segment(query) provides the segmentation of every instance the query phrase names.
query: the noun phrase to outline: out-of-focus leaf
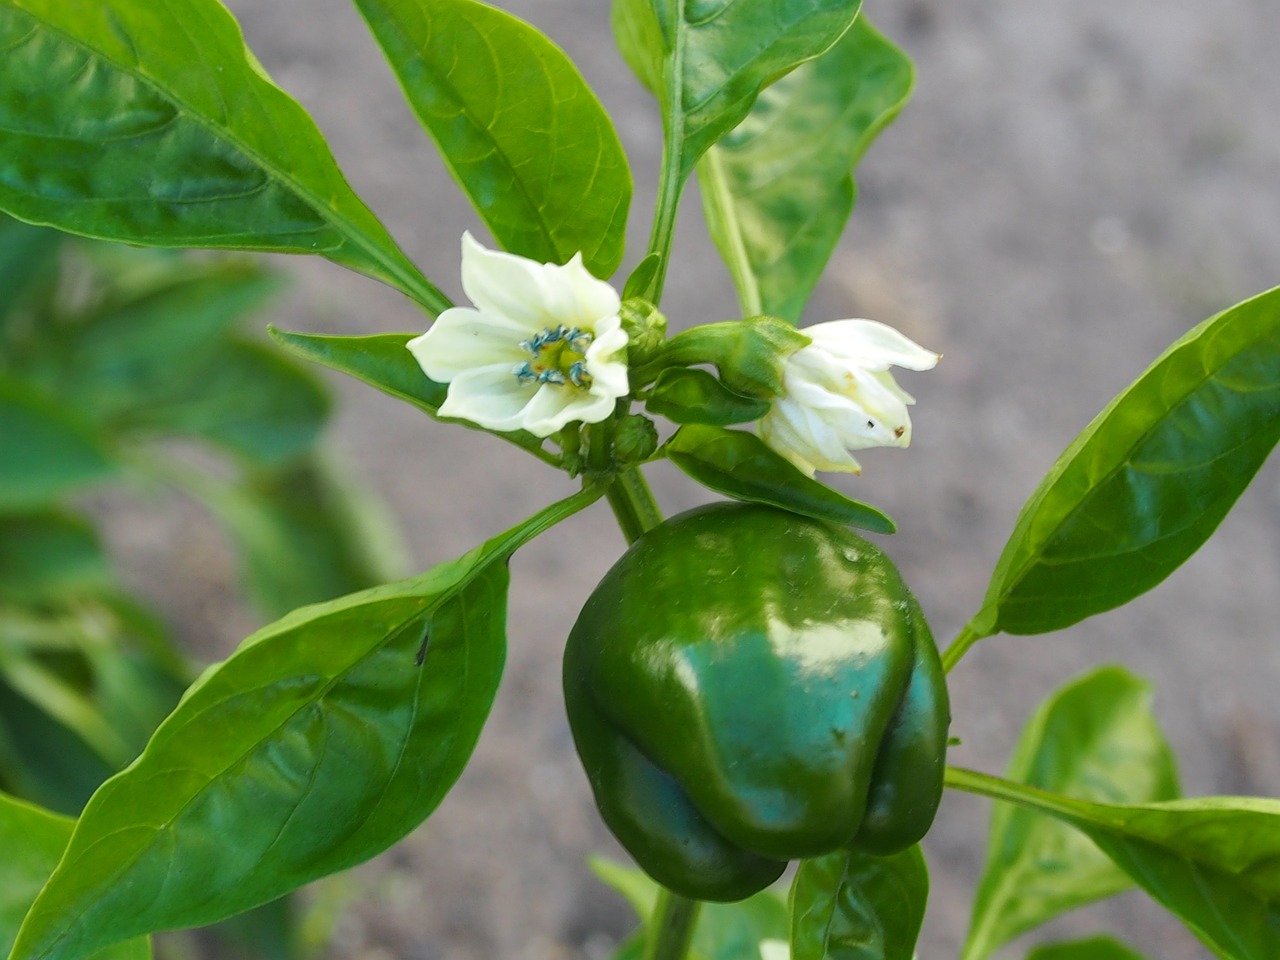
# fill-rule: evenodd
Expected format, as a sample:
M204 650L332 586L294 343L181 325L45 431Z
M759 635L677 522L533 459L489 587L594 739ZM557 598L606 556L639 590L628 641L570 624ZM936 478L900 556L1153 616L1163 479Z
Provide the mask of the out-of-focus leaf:
M376 513L373 504L319 457L312 456L293 461L275 470L256 473L240 484L209 486L194 491L226 525L238 550L246 589L265 613L277 617L303 605L329 599L389 580L399 572L403 548L394 539L389 520Z
M912 960L925 911L929 887L928 869L918 845L889 857L876 857L848 850L801 862L791 890L791 960Z
M1110 937L1103 935L1084 939L1047 944L1036 947L1028 954L1026 960L1145 960L1145 958L1127 946Z
M1174 756L1151 714L1151 686L1119 667L1107 665L1071 682L1045 700L1025 729L1005 775L1010 780L1081 799L1117 803L1141 803L1174 799L1179 794ZM1028 809L1002 804L994 805L986 868L978 886L962 960L980 960L1021 934L1065 912L1130 888L1133 882L1090 841L1069 826Z
M226 340L207 353L200 378L173 385L133 415L128 428L162 434L195 435L208 440L260 466L274 466L308 451L314 444L331 407L329 397L317 380L308 372L264 344Z
M821 56L802 65L763 92L745 119L706 153L697 169L709 230L734 279L744 315L765 313L797 321L843 230L857 195L852 171L876 135L897 115L909 96L914 77L910 60L860 16L842 38Z
M690 951L690 960L760 960L760 943L766 940L785 940L788 928L787 909L781 897L770 889L733 903L703 903L700 908ZM653 913L659 889L656 883L641 871L600 858L592 858L589 865L599 878L626 898L644 925ZM614 956L614 960L637 960L643 953L645 929L642 925L642 930L626 941Z
M65 513L48 511L25 515L0 515L0 599L28 603L67 594L106 587L110 582L109 570L93 527L83 519Z
M1216 528L1280 439L1280 291L1279 287L1238 304L1199 325L1175 343L1085 429L1061 457L1026 504L992 576L983 606L968 627L966 645L998 631L1021 634L1049 632L1125 603L1159 583L1196 551ZM951 666L964 650L948 650L943 660Z
M23 925L11 960L87 958L103 946L153 930L206 924L276 898L308 881L365 860L399 840L433 810L462 771L490 708L503 664L507 560L521 544L601 496L598 489L588 489L557 503L466 555L418 577L294 612L248 638L233 657L201 676L135 763L96 792L80 819L65 856Z
M52 503L73 488L109 477L115 468L97 435L81 419L43 395L11 377L0 376L0 511L10 512L38 508Z
M43 282L47 283L55 272L55 254L63 236L56 231L32 226L0 215L0 336L4 332L6 319L31 291Z
M162 4L121 0L69 3L64 0L7 0L0 8L0 207L22 219L89 236L162 246L219 247L317 254L391 284L436 312L449 303L413 266L346 183L315 123L295 101L273 84L245 45L238 24L217 0L169 0Z
M543 262L564 263L581 251L586 267L600 277L610 277L620 264L632 185L626 159L607 114L567 56L535 28L500 10L474 0L355 0L398 77L411 107L440 149L449 168L499 243L507 250Z
M788 461L773 451L753 434L700 424L690 424L681 427L663 447L668 458L693 479L716 492L743 501L770 504L802 515L854 526L880 533L892 533L897 529L892 519L872 506L851 499L800 472Z
M49 366L68 392L98 422L108 426L123 421L126 425L131 414L178 389L201 383L223 349L222 344L234 324L279 288L279 277L243 260L221 260L189 267L178 261L169 265L162 280L144 292L129 297L114 296L61 333L53 347L58 353L57 363Z

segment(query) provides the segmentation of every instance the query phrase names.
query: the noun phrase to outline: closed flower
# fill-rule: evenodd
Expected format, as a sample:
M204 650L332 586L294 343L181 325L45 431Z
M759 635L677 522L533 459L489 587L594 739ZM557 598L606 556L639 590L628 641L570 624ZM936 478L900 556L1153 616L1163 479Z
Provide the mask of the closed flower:
M810 477L818 470L860 473L860 466L852 451L881 446L907 447L911 438L911 424L907 408L915 400L898 386L889 370L894 366L923 371L935 367L940 355L923 348L890 326L869 320L851 319L818 324L802 330L813 341L784 359L782 392L758 425L761 439Z

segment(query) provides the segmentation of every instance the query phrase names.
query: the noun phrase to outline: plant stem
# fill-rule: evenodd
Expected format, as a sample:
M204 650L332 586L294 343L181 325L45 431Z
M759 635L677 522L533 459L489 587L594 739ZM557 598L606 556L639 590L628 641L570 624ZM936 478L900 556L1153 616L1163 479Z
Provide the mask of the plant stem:
M668 139L663 155L655 215L649 246L649 253L658 253L659 261L654 276L650 283L647 298L652 303L658 303L661 298L675 227L678 207L683 185L681 177L680 162L681 143Z
M949 673L971 647L986 636L975 631L967 624L960 632L954 640L941 655L941 661L945 673Z
M662 522L661 514L645 479L639 468L633 468L619 475L608 488L607 497L628 543L632 543L644 532Z
M649 931L642 960L685 960L691 943L701 905L700 901L683 897L664 888L660 890L653 914L648 927Z

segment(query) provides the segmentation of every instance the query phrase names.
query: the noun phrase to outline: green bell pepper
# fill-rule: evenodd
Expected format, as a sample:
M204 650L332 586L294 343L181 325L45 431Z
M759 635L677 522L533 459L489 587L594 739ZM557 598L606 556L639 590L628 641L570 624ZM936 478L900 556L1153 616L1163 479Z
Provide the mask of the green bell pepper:
M684 896L710 900L739 900L773 883L791 859L815 857L849 845L880 856L912 846L928 831L940 800L949 717L947 692L937 651L919 606L884 553L846 528L764 506L722 503L689 511L650 530L637 540L592 592L569 637L564 658L564 692L573 736L603 818L620 842L656 881Z

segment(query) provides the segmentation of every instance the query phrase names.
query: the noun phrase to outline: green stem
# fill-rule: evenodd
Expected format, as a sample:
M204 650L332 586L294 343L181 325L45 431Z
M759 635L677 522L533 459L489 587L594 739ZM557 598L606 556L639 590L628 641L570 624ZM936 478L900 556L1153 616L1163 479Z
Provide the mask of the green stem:
M944 672L949 673L973 645L986 636L972 629L971 625L967 624L942 654L941 659Z
M643 960L684 960L689 950L701 905L699 901L687 898L661 888L648 928L649 932L643 955Z
M659 257L657 269L650 283L646 299L655 304L661 299L683 184L680 167L682 137L669 140L664 148L655 215L648 249L650 254L657 253Z
M608 488L607 497L628 543L632 543L643 533L660 523L662 519L660 511L644 477L637 467L619 475Z
M1014 804L1042 813L1047 813L1071 822L1079 822L1082 815L1081 808L1082 802L1069 799L1035 787L963 768L949 766L945 769L944 782L947 787Z

